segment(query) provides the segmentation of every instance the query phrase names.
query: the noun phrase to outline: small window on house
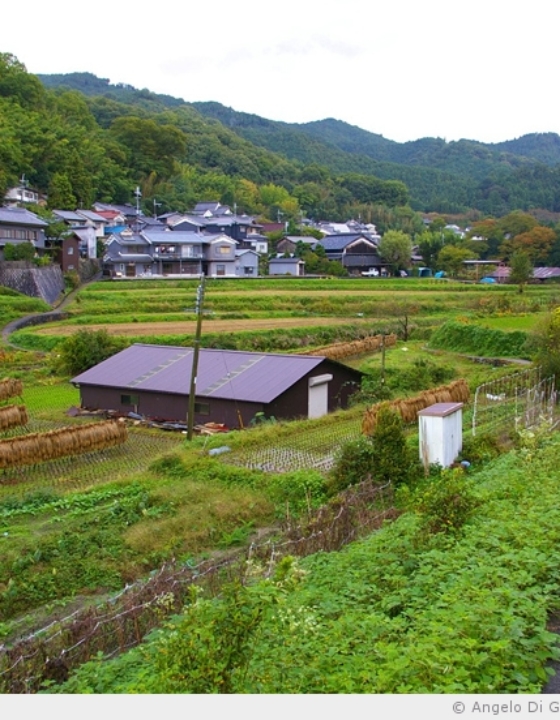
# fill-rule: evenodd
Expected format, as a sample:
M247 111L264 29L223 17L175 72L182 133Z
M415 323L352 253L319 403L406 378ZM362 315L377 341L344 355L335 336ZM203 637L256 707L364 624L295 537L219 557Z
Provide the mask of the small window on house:
M219 253L222 254L230 254L230 246L226 245L221 245L219 248Z
M69 255L73 255L74 248L71 246L67 248L67 254Z
M225 275L225 265L222 264L218 264L216 268L216 274L219 276L221 276Z
M131 394L127 395L123 394L121 397L121 405L126 406L130 406L134 407L138 406L139 400L138 395Z
M209 403L201 402L195 402L194 409L195 413L197 413L203 415L209 415L210 413L210 407Z

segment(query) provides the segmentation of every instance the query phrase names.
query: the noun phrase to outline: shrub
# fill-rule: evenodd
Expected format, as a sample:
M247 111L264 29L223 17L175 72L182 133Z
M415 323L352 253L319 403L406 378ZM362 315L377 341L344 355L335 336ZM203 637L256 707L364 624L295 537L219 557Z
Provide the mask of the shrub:
M441 533L455 533L460 530L480 503L473 493L473 485L462 468L443 469L436 477L426 482L413 496L413 508L423 516L422 528L430 534Z
M413 479L419 475L420 463L414 452L407 444L404 429L403 420L397 412L390 408L388 403L383 403L378 412L376 425L370 437L372 449L373 477L380 482L392 481L396 485Z
M80 373L90 368L118 352L123 346L123 342L110 336L106 330L92 331L83 329L64 340L59 346L59 363L61 371L72 375Z
M373 447L370 439L365 437L361 437L343 445L335 457L335 461L334 466L329 475L328 482L328 489L330 494L334 494L341 491L350 486L361 482L367 478L373 471Z
M490 434L475 435L477 436L468 435L464 437L461 451L460 458L476 464L486 462L498 456L501 453L499 440L496 435Z
M390 408L387 402L379 408L377 424L371 435L344 444L335 458L335 464L329 476L328 488L332 494L365 480L369 475L381 484L390 481L396 484L409 481L421 475L421 465L413 450L407 443L402 419L399 414Z

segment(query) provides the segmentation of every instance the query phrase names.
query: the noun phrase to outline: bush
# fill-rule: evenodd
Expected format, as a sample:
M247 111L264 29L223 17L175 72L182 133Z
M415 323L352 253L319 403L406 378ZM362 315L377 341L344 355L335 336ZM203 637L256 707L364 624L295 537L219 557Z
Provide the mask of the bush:
M386 403L380 407L377 418L377 424L370 437L372 448L373 476L377 481L384 482L392 481L395 485L409 481L419 476L421 467L419 459L411 448L407 445L404 429L403 421L400 415Z
M6 243L4 250L4 259L7 261L32 261L35 255L35 246L30 242L23 242L25 243L18 244Z
M112 338L106 330L92 331L83 329L64 340L59 346L59 364L62 372L74 375L83 372L108 358L123 348L123 341Z
M413 449L408 446L405 436L403 422L399 414L392 410L387 403L379 409L377 426L370 436L357 439L345 444L340 450L335 459L335 464L330 474L328 485L330 493L335 493L364 480L369 476L381 484L391 481L396 485L420 477L422 471L420 462Z
M455 533L460 530L479 505L478 499L474 496L472 482L466 477L465 472L461 467L451 469L445 469L436 477L427 482L414 494L412 504L414 510L423 516L422 528L430 534L441 533Z
M361 482L367 478L373 471L373 448L370 439L365 437L361 437L343 445L336 456L334 466L329 475L328 482L328 489L330 494L335 494L345 489L350 486Z
M500 445L497 436L490 434L484 434L476 436L468 435L463 438L462 448L460 458L475 464L486 462L498 456L501 452Z

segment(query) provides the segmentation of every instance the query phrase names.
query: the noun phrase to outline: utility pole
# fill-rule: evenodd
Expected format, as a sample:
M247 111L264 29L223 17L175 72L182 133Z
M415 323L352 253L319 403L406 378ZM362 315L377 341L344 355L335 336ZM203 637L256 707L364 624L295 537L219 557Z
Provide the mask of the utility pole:
M201 273L200 282L197 289L195 312L197 320L195 338L193 346L193 356L188 406L187 425L187 440L192 440L194 428L195 403L198 363L201 339L202 319L202 310L204 295L204 275Z
M136 225L135 229L137 233L139 229L140 200L142 194L139 186L137 186L134 192L134 194L136 198Z

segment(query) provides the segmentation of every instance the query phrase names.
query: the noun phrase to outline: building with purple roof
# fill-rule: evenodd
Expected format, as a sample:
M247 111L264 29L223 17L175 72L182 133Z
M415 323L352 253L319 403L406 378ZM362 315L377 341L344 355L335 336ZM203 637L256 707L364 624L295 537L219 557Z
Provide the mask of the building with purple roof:
M325 357L209 349L201 349L197 369L194 423L201 424L212 422L224 424L232 429L246 427L257 414L278 419L313 418L348 406L350 396L360 388L362 373ZM79 387L82 407L91 410L110 410L125 415L131 412L159 421L186 422L193 363L193 348L142 344L135 344L71 379L72 384Z

